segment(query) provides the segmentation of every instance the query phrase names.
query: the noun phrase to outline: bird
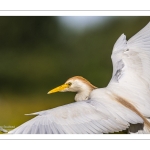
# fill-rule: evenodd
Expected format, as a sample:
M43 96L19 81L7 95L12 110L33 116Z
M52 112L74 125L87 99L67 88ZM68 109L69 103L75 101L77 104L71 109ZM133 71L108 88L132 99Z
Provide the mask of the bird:
M36 115L35 117L19 126L9 132L9 134L105 134L114 133L126 130L130 134L146 134L150 133L150 21L145 27L138 32L127 41L124 33L119 37L113 47L111 56L113 69L112 76L107 86L102 88L99 88L93 85L86 79L80 76L75 76L69 79L63 84L49 91L48 94L51 94L57 92L76 92L75 101L72 103L46 110L33 113L26 115Z

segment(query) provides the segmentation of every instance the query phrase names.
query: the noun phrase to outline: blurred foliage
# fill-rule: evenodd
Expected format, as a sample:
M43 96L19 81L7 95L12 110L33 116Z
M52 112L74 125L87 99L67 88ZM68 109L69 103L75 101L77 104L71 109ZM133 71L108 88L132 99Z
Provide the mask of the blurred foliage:
M24 17L26 16L18 17L17 16L11 17L2 17L1 15L0 20L0 93L0 126L7 125L14 126L16 127L22 123L33 117L31 116L24 116L24 114L43 110L69 103L74 101L74 93L60 93L49 95L46 94L49 90L65 82L69 78L73 76L80 75L86 78L96 86L101 87L107 86L111 77L112 71L112 66L110 58L113 46L118 37L124 32L128 39L142 28L150 21L150 17L109 17L109 19L100 25L79 34L67 27L63 27L59 22L57 17Z

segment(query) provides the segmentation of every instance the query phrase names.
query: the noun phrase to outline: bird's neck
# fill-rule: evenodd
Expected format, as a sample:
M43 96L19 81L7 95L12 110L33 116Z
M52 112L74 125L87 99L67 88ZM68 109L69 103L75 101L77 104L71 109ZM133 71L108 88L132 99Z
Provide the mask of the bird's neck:
M85 89L77 92L77 93L75 97L75 101L79 101L88 100L91 92L92 92L94 88L90 88L86 89L85 91Z

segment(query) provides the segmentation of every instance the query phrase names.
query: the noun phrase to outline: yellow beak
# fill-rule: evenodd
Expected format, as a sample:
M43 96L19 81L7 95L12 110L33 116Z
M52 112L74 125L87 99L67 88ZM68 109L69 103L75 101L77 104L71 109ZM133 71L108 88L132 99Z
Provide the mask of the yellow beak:
M68 84L64 84L62 85L57 87L49 91L47 94L55 93L56 92L60 92L64 90L70 86Z

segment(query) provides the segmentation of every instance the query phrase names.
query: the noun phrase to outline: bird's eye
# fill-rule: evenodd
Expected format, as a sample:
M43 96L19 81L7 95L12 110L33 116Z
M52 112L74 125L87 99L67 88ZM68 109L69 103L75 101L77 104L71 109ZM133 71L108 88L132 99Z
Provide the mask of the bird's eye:
M70 82L66 83L70 86L73 84Z

